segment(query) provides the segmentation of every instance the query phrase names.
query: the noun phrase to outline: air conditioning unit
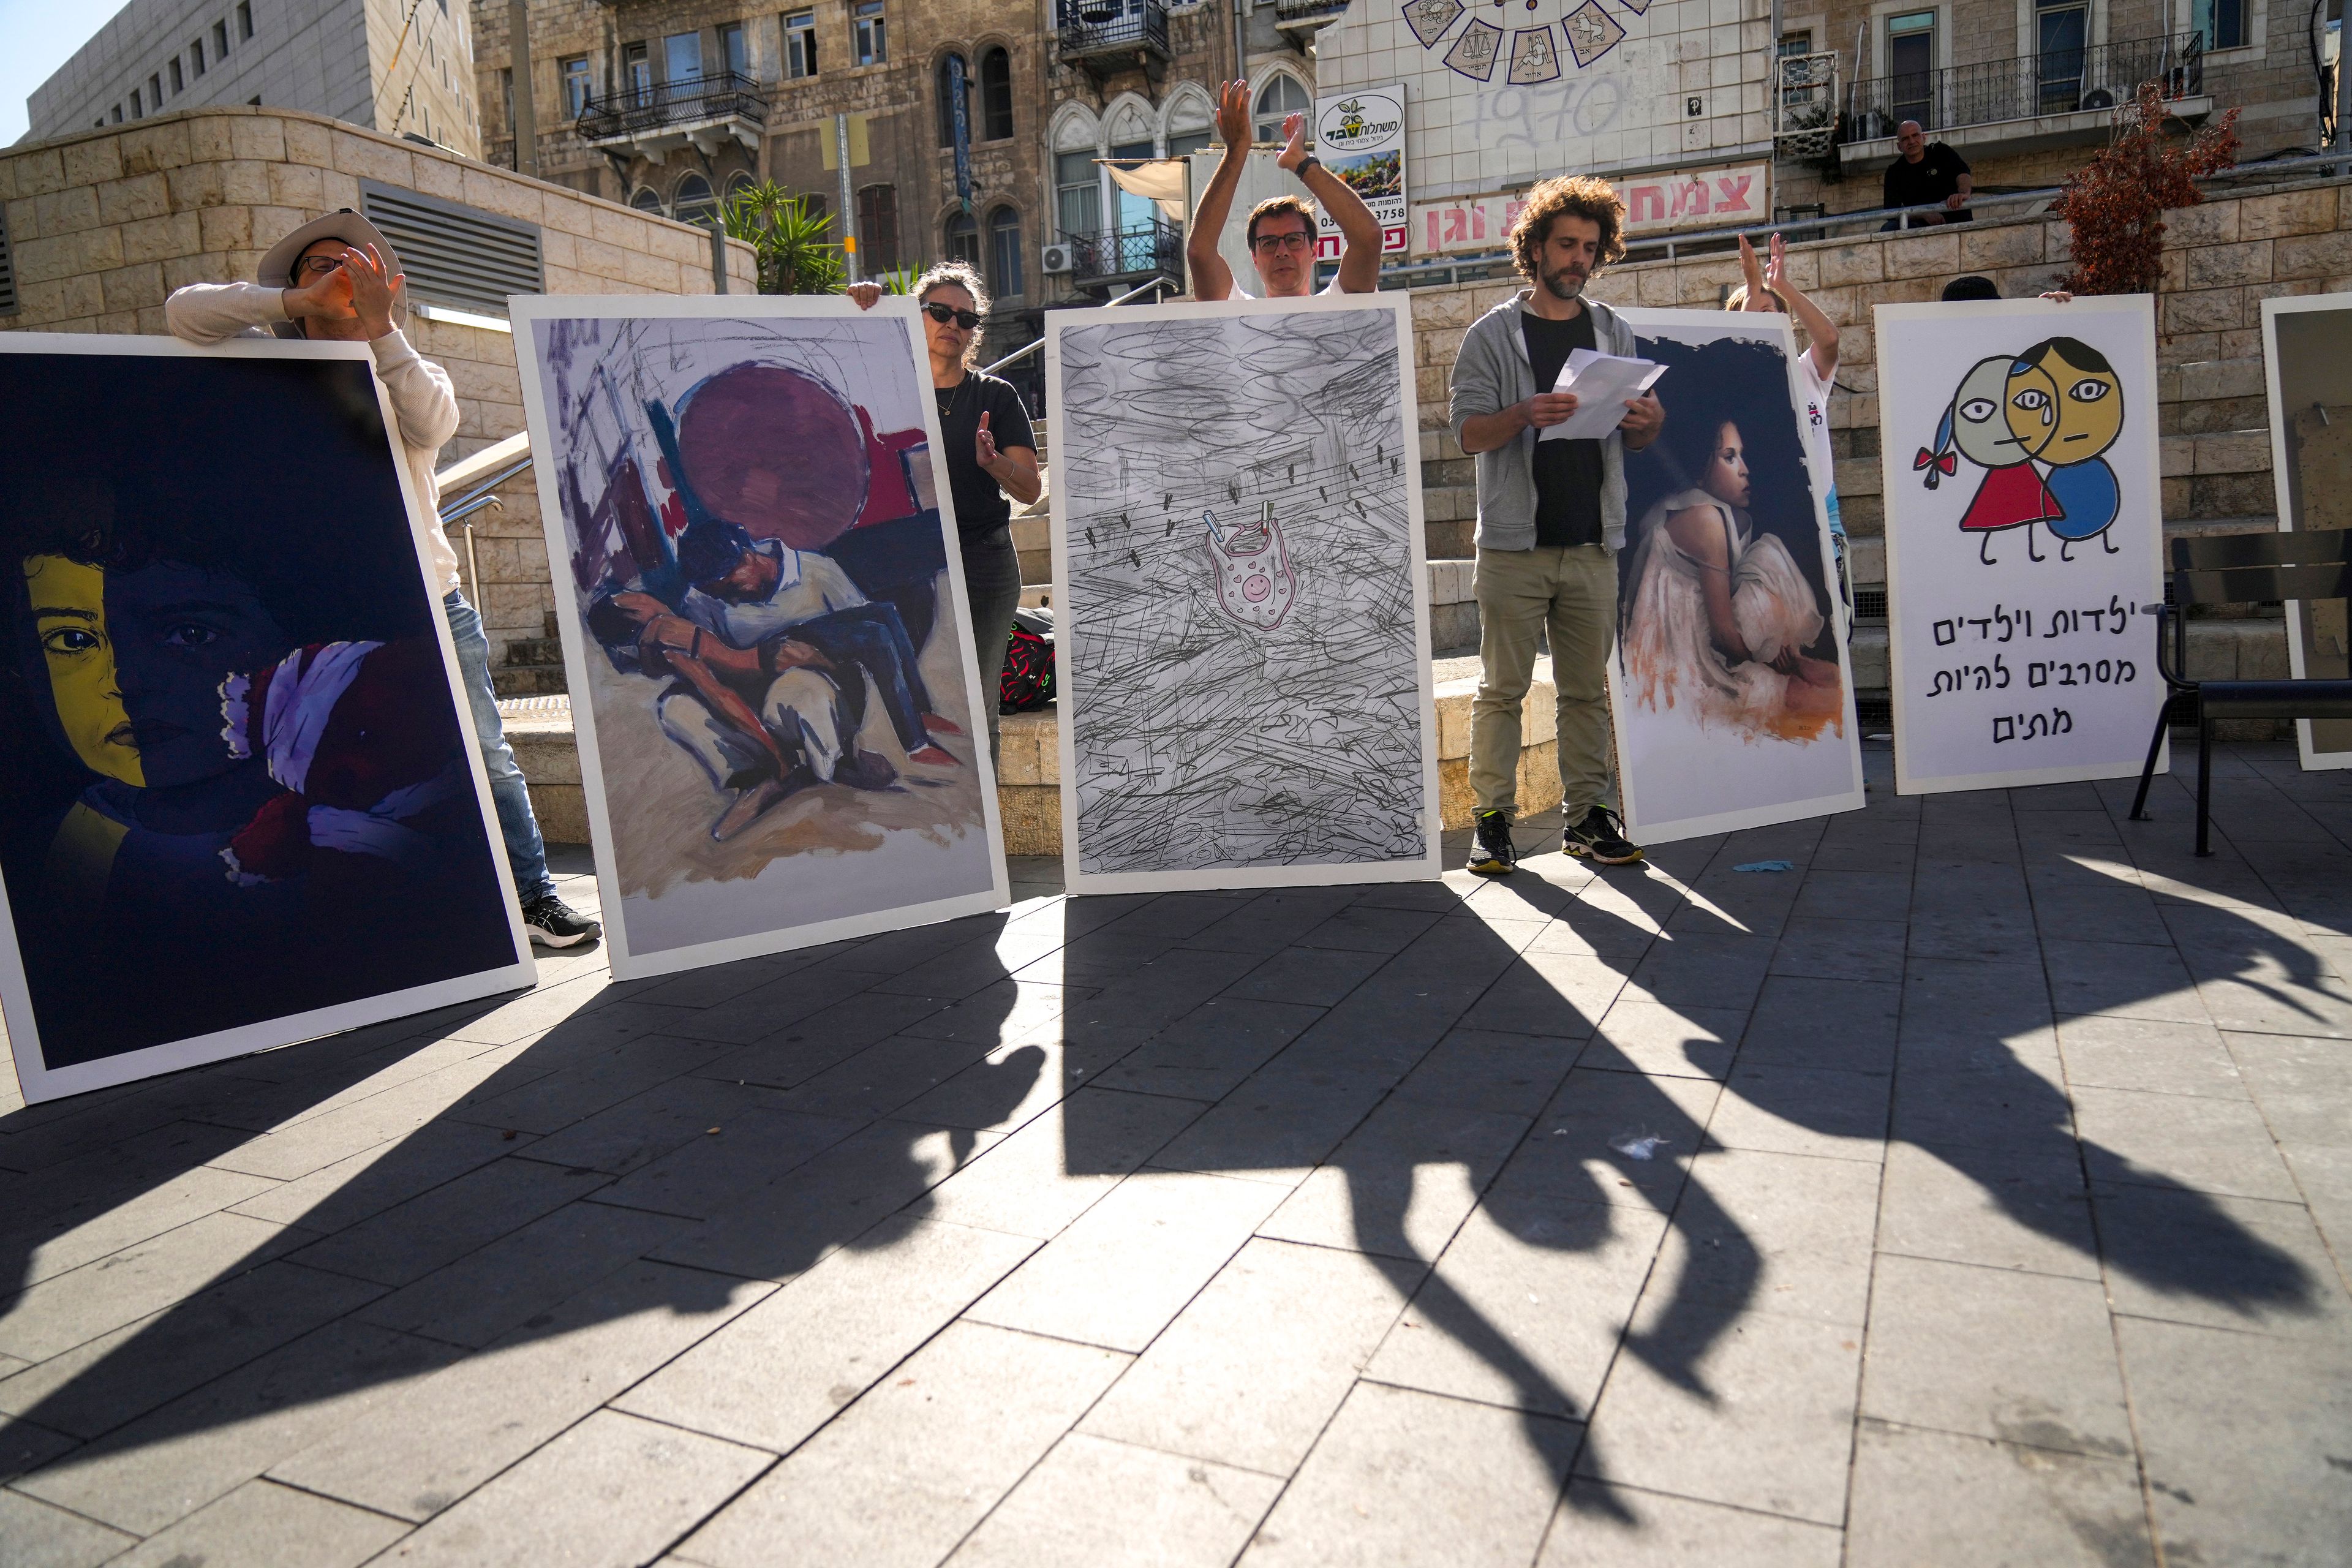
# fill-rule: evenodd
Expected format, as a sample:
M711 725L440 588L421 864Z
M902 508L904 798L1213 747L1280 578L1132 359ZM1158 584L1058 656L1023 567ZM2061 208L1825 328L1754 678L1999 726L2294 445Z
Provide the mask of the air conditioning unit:
M1073 270L1072 248L1067 243L1045 245L1042 248L1041 271L1046 275L1066 275Z

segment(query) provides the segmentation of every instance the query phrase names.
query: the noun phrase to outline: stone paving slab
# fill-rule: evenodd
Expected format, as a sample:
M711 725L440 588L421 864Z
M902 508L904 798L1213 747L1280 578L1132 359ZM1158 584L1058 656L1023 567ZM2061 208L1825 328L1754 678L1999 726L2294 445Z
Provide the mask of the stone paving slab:
M1556 815L1523 823L1520 875L1368 887L1065 900L1055 864L1017 862L1014 908L999 914L617 986L594 949L541 959L541 989L37 1108L0 1081L0 1563L414 1563L1511 1564L2339 1563L2352 1531L2352 773L2303 774L2290 748L2244 746L2217 759L2217 856L2192 856L2184 784L2161 781L2151 823L2128 822L2129 783L1902 799L1874 746L1865 811L1655 848L1645 867L1602 871L1559 855ZM561 866L567 897L594 902L578 858Z

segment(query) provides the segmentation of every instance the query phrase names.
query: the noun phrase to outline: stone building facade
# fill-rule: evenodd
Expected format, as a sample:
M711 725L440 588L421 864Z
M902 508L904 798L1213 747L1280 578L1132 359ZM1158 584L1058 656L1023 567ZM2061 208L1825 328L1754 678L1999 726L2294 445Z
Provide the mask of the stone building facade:
M286 231L337 207L367 208L391 194L428 199L457 214L476 214L534 238L541 289L549 293L712 292L708 236L668 220L389 136L296 111L239 107L191 111L0 150L0 210L14 298L0 294L0 330L163 334L166 295L185 282L252 279L263 251ZM553 600L535 488L528 473L498 491L503 509L475 513L473 551L481 603L501 688L514 693L562 687L550 626ZM444 467L524 428L513 338L501 315L470 300L452 307L411 260L411 341L451 373L463 415L457 434L441 456ZM730 287L749 293L754 282L750 247L728 243Z
M2157 80L2184 122L2197 125L2235 107L2247 159L2321 146L2323 109L2315 54L2323 12L2269 0L1533 0L1500 10L1448 0L1383 5L1360 0L1316 44L1316 71L1327 94L1403 82L1415 252L1433 250L1422 209L1492 207L1495 222L1463 221L1454 251L1493 247L1511 195L1545 174L1588 171L1620 178L1706 171L1770 194L1729 219L1711 212L1709 182L1674 195L1673 227L1697 229L1758 222L1765 206L1784 219L1877 207L1899 122L1916 119L1969 162L1979 191L2029 190L2057 184L2113 133L2114 112L2143 81ZM1784 133L1815 127L1810 143Z
M208 106L242 105L294 109L442 145L467 156L479 155L481 116L473 62L468 0L131 0L29 97L29 140L44 140Z
M1160 272L1182 286L1181 238L1150 202L1121 189L1108 174L1109 163L1176 157L1215 148L1215 92L1223 79L1247 79L1257 140L1274 140L1286 113L1311 106L1316 75L1313 38L1345 9L1345 0L1202 0L1187 5L1162 5L1160 0L1127 0L1097 13L1082 5L1063 6L1048 18L1055 63L1046 79L1052 235L1064 248L1066 267L1049 280L1052 299L1108 298Z
M736 0L530 0L529 107L536 132L529 162L542 178L650 212L707 224L712 203L750 183L771 179L801 195L855 239L860 277L958 257L980 268L996 297L990 344L1007 351L1033 340L1050 288L1038 270L1039 245L1050 218L1042 163L1049 46L1034 5L1008 8L977 0L816 0L755 10ZM476 54L484 100L498 106L484 142L488 161L517 166L509 6L490 0L475 10ZM966 82L969 198L960 191L949 116L950 58L961 61Z

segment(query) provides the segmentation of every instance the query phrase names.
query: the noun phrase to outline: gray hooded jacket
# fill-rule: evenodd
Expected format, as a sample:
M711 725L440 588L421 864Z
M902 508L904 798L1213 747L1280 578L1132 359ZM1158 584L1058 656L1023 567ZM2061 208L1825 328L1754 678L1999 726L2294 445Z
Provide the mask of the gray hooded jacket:
M1544 390L1536 385L1518 316L1532 290L1525 288L1485 314L1468 329L1458 351L1450 388L1449 426L1458 445L1467 418L1496 414ZM1536 494L1532 464L1538 433L1529 427L1498 448L1476 455L1477 516L1475 545L1481 550L1524 551L1536 546ZM1613 554L1624 546L1627 494L1622 436L1613 430L1602 440L1603 473L1601 510L1605 545ZM1601 353L1631 357L1636 353L1633 330L1609 306L1587 298L1585 307L1592 313L1596 347Z

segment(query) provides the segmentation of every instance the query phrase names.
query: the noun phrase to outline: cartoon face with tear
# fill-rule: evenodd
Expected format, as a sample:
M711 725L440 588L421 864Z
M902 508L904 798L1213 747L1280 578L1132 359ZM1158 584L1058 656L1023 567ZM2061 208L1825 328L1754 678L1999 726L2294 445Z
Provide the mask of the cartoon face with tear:
M1272 501L1266 501L1255 523L1221 527L1213 510L1202 513L1207 533L1202 544L1211 565L1219 607L1231 618L1252 630L1271 631L1283 623L1295 601L1297 589L1280 525L1274 518Z
M2097 536L2111 554L2116 548L2102 537L2119 513L2119 487L2102 456L2119 436L2124 420L2120 382L2104 356L2075 340L2057 336L2020 353L1980 359L1965 374L1939 422L1933 447L1919 448L1913 464L1931 490L1966 458L1986 472L1958 527L1979 536L1980 558L1990 566L1992 533L2025 527L2029 559L2044 560L2033 542L2032 526L2041 522L2062 542L2062 559L2071 560L2071 544Z

